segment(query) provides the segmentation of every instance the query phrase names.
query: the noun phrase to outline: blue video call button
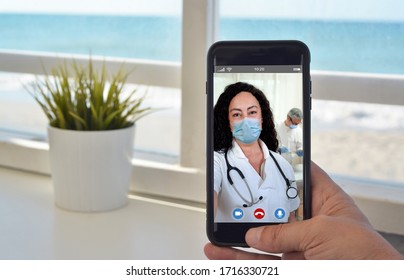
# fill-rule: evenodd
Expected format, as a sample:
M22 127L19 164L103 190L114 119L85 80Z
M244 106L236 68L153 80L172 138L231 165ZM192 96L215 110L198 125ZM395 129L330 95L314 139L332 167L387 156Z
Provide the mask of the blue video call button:
M242 218L244 214L243 210L239 208L237 208L233 210L233 215L234 219L237 219L238 220Z

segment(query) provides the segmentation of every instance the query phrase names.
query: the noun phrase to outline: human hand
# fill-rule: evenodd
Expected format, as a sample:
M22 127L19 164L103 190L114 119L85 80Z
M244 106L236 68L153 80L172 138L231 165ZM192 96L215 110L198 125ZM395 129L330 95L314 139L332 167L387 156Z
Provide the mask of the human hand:
M281 154L288 153L289 151L289 149L285 146L280 146L282 147L278 148L278 152Z
M303 150L297 150L296 153L299 157L303 157L303 153L304 155Z
M264 226L251 229L246 233L246 242L251 247L265 252L278 254L282 252L282 257L265 254L247 252L243 250L226 247L217 247L209 243L203 248L208 259L275 259L279 258L286 259L402 259L403 257L373 229L369 222L350 197L320 168L312 162L311 166L312 186L312 208L313 218L307 220L278 225Z

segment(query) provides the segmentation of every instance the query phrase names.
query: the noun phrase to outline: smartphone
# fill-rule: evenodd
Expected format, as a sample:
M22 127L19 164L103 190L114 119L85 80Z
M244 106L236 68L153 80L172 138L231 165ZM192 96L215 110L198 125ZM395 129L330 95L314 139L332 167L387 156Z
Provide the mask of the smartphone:
M311 218L310 158L310 122L311 100L310 55L308 47L301 41L220 41L211 46L207 55L207 214L207 234L210 241L214 244L222 246L246 246L245 235L249 228L297 221Z

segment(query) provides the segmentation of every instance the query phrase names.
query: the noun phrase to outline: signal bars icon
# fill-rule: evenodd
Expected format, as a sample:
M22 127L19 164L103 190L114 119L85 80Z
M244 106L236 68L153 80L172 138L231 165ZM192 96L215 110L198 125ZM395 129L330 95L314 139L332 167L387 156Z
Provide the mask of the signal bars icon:
M218 69L217 72L225 72L227 69L228 72L232 72L230 71L234 68L230 67L225 67Z

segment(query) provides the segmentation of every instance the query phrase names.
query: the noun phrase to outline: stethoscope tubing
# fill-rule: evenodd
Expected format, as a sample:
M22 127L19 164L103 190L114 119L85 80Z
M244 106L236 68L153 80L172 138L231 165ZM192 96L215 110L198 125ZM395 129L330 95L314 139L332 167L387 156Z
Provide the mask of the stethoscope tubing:
M254 198L251 189L248 184L246 180L244 175L239 168L230 165L230 164L227 157L227 150L225 154L225 159L227 167L227 178L230 184L233 188L237 194L245 203L243 206L245 205L248 207L250 207L255 204L254 202ZM230 175L230 172L233 171L233 170L237 172L244 182L246 186L249 193L250 199L250 201L247 200L239 191L234 185L233 181Z
M224 155L226 163L227 171L227 177L228 181L233 188L236 192L239 197L245 202L244 207L250 207L254 205L264 198L261 195L258 200L254 201L254 197L251 189L242 171L238 168L234 166L230 165L227 156L228 150L226 150ZM297 197L298 193L297 188L292 186L293 181L288 179L282 170L274 156L269 152L270 155L277 167L281 175L284 179L287 187L286 195L289 199L293 199ZM244 182L249 193L250 199L251 200L247 200L239 191L235 186L230 174L231 171L236 171L241 178ZM293 192L292 194L289 192Z

